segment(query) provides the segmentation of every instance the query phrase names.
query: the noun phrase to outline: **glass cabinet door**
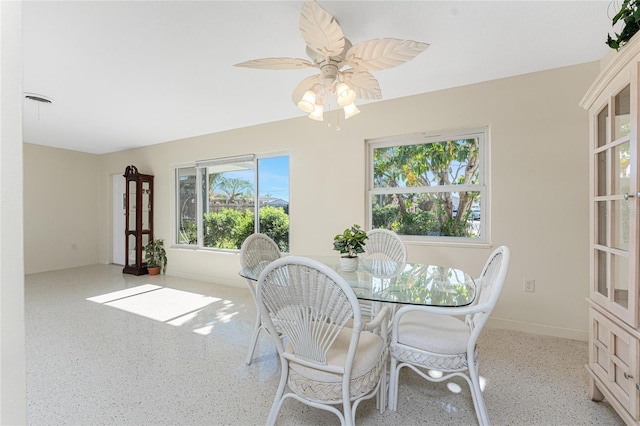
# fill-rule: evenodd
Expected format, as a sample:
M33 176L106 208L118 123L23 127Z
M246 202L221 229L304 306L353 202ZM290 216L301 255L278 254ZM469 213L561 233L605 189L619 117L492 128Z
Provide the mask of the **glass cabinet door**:
M142 221L142 230L148 231L150 228L150 215L151 211L150 200L150 182L142 181L142 204L141 209L142 209L141 213Z
M595 138L592 150L593 172L594 176L592 193L594 221L592 244L593 268L592 296L634 325L637 321L635 303L630 303L637 293L634 281L636 265L632 260L636 255L635 220L638 201L635 180L635 165L637 154L631 151L636 149L631 139L631 126L636 124L631 114L630 84L618 91L600 110L595 117Z
M137 183L134 181L129 181L128 184L129 188L128 195L128 231L137 231L137 213Z

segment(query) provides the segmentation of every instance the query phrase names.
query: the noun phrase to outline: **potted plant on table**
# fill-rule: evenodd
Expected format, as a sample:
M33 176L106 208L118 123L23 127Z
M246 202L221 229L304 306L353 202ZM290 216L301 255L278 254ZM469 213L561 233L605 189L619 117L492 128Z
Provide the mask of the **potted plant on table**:
M342 270L350 272L356 270L358 265L358 254L364 252L365 240L368 238L366 232L361 229L359 225L355 224L352 227L346 228L342 234L338 234L334 237L333 248L337 251L342 254L340 261Z
M158 275L161 269L164 274L166 271L167 261L166 252L164 248L164 239L154 239L145 246L145 259L147 263L147 268L150 275Z

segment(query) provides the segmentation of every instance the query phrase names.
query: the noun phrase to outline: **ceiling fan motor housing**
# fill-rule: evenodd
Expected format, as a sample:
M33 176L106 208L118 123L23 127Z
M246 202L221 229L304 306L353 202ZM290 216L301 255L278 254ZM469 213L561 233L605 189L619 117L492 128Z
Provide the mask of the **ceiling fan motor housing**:
M321 78L323 83L326 88L330 88L333 85L337 78L339 69L336 63L330 62L324 64L320 66L321 74Z

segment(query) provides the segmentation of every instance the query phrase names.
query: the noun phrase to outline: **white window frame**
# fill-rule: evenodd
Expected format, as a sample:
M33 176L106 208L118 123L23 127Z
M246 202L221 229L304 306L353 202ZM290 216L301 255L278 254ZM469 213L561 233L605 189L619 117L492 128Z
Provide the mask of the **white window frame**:
M366 141L367 145L367 180L366 197L367 229L370 229L373 223L373 211L371 203L372 196L380 194L422 193L433 192L459 192L472 191L480 193L480 234L479 238L465 237L406 235L399 235L404 241L445 244L486 245L490 244L490 187L489 183L490 169L490 127L468 129L446 130L372 139ZM472 185L457 185L393 188L374 188L373 158L375 149L395 146L416 145L451 140L470 139L477 138L479 143L478 162L478 184Z
M290 153L286 152L272 152L272 153L260 155L252 154L195 161L193 162L174 165L174 217L172 221L173 233L173 243L171 247L201 250L218 251L237 251L240 249L224 249L204 246L204 240L203 227L201 221L204 213L205 205L202 193L202 176L201 169L213 166L252 161L254 173L253 178L254 191L256 198L254 210L254 217L259 218L259 204L257 199L259 192L258 160L286 156L290 158ZM187 244L179 243L178 228L178 220L180 213L180 207L178 201L180 184L178 170L191 167L195 168L196 181L195 184L196 200L197 234L197 244ZM255 220L254 232L258 232L259 220Z

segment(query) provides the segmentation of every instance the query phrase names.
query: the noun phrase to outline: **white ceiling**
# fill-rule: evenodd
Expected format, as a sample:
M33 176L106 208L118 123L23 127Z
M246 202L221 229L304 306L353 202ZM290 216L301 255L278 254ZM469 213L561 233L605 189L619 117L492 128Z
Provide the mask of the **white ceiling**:
M50 105L24 100L24 138L26 142L92 153L106 153L305 115L291 102L290 93L303 78L318 72L314 69L278 71L237 68L232 65L255 57L305 57L305 45L297 28L302 1L112 1L28 2L23 3L23 25L24 91L52 98ZM385 37L428 42L431 46L412 61L392 69L374 72L380 83L384 100L601 59L610 50L604 42L611 31L612 1L320 1L321 5L339 21L346 36L354 43Z

